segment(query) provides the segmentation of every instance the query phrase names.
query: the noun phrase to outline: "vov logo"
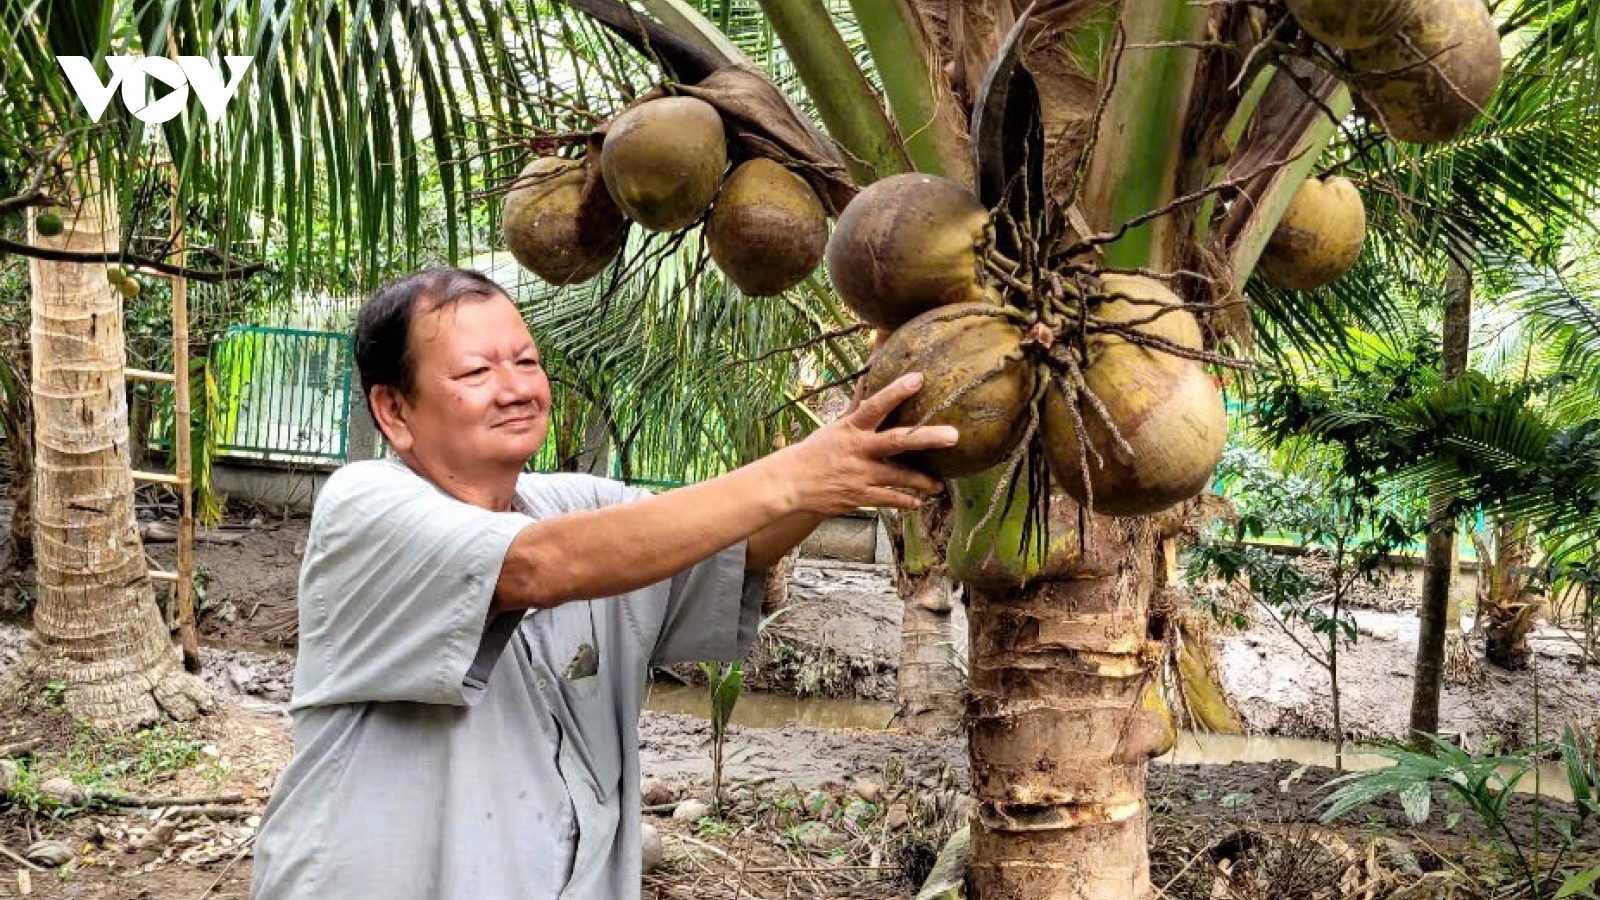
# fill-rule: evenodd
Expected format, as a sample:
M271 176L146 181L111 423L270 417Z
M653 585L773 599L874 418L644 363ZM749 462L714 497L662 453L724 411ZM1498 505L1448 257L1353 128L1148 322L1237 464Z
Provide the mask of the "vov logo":
M97 124L120 84L123 103L136 118L148 123L164 123L182 114L192 88L213 124L224 115L226 105L236 93L253 60L250 56L224 56L232 78L225 86L220 75L207 58L196 56L180 56L175 60L165 57L110 56L104 58L111 71L110 83L102 83L89 59L81 56L57 56L67 77L93 121ZM147 104L147 77L174 88L167 95Z

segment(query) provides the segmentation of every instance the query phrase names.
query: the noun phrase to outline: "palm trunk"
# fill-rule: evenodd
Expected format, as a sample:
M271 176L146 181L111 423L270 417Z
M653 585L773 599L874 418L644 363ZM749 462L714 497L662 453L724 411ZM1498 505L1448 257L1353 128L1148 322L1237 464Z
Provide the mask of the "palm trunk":
M33 652L19 667L15 689L25 691L52 680L65 684L63 699L71 713L101 727L124 729L168 717L188 719L210 700L204 684L184 671L153 599L135 519L124 377L125 351L121 304L102 266L31 260L33 363L32 389L36 421L35 526L38 587ZM86 195L66 216L65 234L56 239L33 237L42 246L101 253L118 247L116 215L91 172L85 177Z
M1496 537L1494 573L1489 594L1489 604L1481 612L1485 642L1485 656L1488 661L1504 669L1519 670L1527 667L1532 652L1527 639L1538 607L1526 594L1526 570L1531 552L1531 535L1526 522L1505 521L1500 523Z
M971 882L976 898L1051 898L1055 900L1125 900L1150 896L1145 788L1148 760L1171 748L1171 723L1152 688L1159 654L1147 637L1148 611L1155 582L1156 543L1149 520L1093 517L1081 539L1075 528L1056 550L1060 565L1045 564L1045 576L1022 589L971 588L972 647L969 752L979 814L973 824Z
M949 530L933 516L917 511L902 516L898 528L896 586L902 602L902 646L897 678L897 697L903 726L914 733L929 735L952 735L961 729L966 683L958 658L966 658L966 617L959 604L953 602L956 588L941 558Z
M1439 726L1439 711L1445 666L1450 593L1455 570L1456 527L1450 508L1452 498L1447 492L1438 492L1430 500L1429 518L1432 525L1426 539L1424 573L1419 614L1419 642L1416 660L1416 677L1410 715L1410 729L1413 734L1436 734ZM1470 337L1472 281L1471 271L1451 255L1448 263L1446 308L1444 313L1442 375L1446 381L1459 377L1466 369Z

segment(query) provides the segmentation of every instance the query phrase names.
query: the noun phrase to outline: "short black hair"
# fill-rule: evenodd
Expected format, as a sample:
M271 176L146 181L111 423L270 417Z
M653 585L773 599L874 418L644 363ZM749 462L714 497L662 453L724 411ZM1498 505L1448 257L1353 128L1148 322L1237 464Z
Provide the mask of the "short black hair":
M447 267L433 267L424 269L384 285L363 303L358 315L353 338L353 348L363 396L369 397L374 386L386 385L410 398L414 387L415 361L409 341L411 325L418 314L427 314L473 296L488 298L509 295L494 281L479 271Z

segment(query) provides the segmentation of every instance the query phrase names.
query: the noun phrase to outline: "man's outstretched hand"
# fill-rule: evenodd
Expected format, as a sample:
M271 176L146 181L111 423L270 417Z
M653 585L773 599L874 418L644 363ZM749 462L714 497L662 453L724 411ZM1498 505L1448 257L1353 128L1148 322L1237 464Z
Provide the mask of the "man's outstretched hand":
M950 426L904 427L878 430L892 411L922 387L922 374L910 372L876 394L853 403L847 414L779 453L797 508L819 516L839 515L862 506L915 509L923 498L940 490L940 481L887 460L897 454L953 446L960 435Z

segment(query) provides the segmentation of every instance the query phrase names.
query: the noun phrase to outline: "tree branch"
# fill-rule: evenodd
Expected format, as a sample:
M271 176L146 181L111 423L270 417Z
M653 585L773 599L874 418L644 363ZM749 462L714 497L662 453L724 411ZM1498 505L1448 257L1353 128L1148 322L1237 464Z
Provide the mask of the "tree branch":
M217 283L249 277L267 269L264 263L256 263L219 270L194 269L143 256L113 252L87 252L60 250L19 243L0 237L0 253L9 253L47 261L84 263L117 264L143 268L203 283Z

